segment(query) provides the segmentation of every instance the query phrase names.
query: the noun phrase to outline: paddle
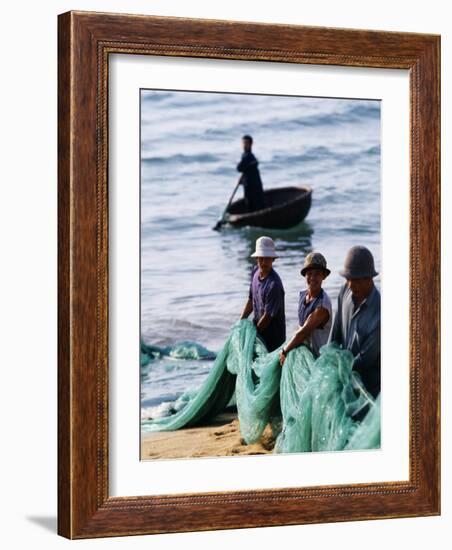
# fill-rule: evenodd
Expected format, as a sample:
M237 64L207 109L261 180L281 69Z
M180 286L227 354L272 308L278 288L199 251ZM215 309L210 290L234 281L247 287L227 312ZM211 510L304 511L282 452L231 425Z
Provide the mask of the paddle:
M241 175L232 193L228 203L223 213L221 218L218 220L216 224L212 229L217 231L226 223L226 215L228 211L237 190L241 182L242 178L242 176Z

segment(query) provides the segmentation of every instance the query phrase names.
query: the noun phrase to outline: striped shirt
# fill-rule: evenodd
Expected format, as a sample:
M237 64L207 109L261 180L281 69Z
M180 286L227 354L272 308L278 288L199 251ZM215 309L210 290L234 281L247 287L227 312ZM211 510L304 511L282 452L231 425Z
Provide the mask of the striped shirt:
M300 292L299 298L298 317L300 326L303 326L310 314L319 308L325 308L329 313L329 319L323 326L319 327L312 332L305 342L311 349L315 356L318 356L320 348L327 343L331 328L332 322L332 307L331 302L326 292L322 288L319 295L307 302L307 297L308 291L307 289Z

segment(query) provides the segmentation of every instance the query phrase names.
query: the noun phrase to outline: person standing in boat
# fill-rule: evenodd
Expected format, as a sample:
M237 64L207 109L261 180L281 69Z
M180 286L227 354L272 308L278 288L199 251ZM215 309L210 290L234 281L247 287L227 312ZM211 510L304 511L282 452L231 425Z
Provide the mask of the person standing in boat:
M375 270L373 254L365 246L354 246L349 251L346 257L343 270L339 272L346 280L338 295L338 307L330 337L330 342L335 342L342 347L351 351L354 357L352 369L359 373L366 389L375 398L380 392L380 334L381 300L380 294L374 284L373 279L378 274Z
M245 305L240 318L245 319L253 312L253 320L259 336L263 341L269 351L273 351L285 342L286 334L284 297L285 293L281 279L273 267L273 262L277 257L273 240L265 235L256 240L256 251L250 256L256 258L257 264L253 269L249 291L248 299Z
M327 267L327 263L323 255L317 252L311 252L306 256L303 267L300 272L302 276L306 278L307 288L300 292L298 310L299 328L289 342L285 345L280 354L280 365L283 366L288 353L302 344L308 346L314 355L318 358L320 348L328 342L332 323L332 307L330 299L322 287L323 280L331 273Z
M237 170L242 173L241 182L240 182L244 187L244 193L248 211L251 212L265 208L265 198L261 179L258 167L258 162L252 151L253 138L249 135L244 135L242 138L243 152L242 157L237 166Z

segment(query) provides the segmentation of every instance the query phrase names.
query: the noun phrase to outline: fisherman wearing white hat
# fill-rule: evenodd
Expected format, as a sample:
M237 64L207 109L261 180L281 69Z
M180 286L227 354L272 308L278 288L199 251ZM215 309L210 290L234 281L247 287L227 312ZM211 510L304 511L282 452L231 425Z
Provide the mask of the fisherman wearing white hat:
M330 337L330 342L335 342L342 347L351 351L354 357L353 369L359 373L366 388L372 396L376 397L380 392L380 327L381 305L380 293L374 285L373 278L378 274L375 270L372 253L365 246L354 246L349 251L346 257L343 270L338 273L347 279L338 296L338 307Z
M306 278L307 288L300 292L298 312L299 322L299 328L292 338L283 348L280 355L280 364L283 365L287 354L293 349L298 347L303 344L309 347L317 358L320 348L327 343L331 328L332 322L332 309L331 302L327 294L322 287L323 280L331 273L327 267L327 263L323 255L318 252L311 252L306 256L303 267L300 272L302 276Z
M285 326L284 290L282 282L278 274L273 268L273 262L278 257L275 250L275 244L271 238L264 236L256 240L256 251L250 256L257 259L257 266L253 269L248 299L242 312L241 319L247 318L252 311L254 315L253 321L261 338L269 351L273 351L284 343L286 335Z

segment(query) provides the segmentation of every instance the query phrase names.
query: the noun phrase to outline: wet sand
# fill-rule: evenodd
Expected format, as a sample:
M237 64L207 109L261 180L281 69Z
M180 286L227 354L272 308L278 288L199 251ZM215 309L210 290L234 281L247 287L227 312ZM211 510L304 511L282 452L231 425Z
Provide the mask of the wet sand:
M178 430L171 432L142 433L141 448L141 460L156 459L181 458L215 457L226 456L254 455L271 454L274 446L274 441L269 425L265 430L259 443L246 445L240 433L239 424L236 413L225 412L213 419L208 425Z

